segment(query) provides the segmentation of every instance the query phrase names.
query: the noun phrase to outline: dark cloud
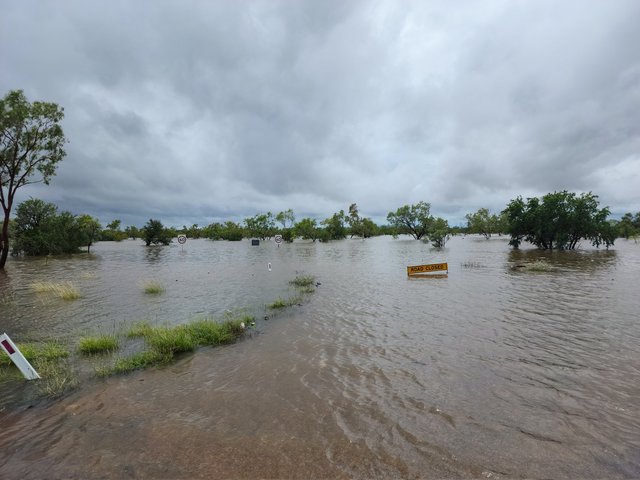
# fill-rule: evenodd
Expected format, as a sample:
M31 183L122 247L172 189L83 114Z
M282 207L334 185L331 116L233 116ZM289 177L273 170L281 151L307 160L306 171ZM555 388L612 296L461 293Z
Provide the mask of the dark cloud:
M172 224L200 223L292 208L298 213L324 217L357 201L362 213L380 218L403 204L425 200L432 203L432 211L457 223L470 211L486 206L496 211L517 195L539 195L558 189L595 192L617 213L640 210L640 54L639 3L634 0L603 2L403 2L401 8L396 2L192 1L117 1L111 2L0 0L3 13L0 23L1 91L22 87L29 98L55 101L65 107L68 154L51 186L26 187L20 194L55 201L61 208L140 225L152 216Z

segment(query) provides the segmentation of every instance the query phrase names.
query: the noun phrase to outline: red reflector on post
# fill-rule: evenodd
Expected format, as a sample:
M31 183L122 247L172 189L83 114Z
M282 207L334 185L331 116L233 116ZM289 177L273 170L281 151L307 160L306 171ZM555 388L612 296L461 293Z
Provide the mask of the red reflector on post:
M3 340L1 343L8 353L9 355L13 355L15 352L15 351L11 345L7 340Z

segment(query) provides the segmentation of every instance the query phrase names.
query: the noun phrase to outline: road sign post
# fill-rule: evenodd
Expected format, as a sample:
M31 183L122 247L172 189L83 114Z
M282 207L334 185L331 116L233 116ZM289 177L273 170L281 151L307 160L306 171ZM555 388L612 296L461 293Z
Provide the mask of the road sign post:
M38 374L28 361L23 355L18 348L11 340L7 334L3 333L0 337L0 345L5 352L21 372L27 380L39 379L40 377Z
M282 235L278 235L280 234L276 235L275 234L274 240L278 247L279 247L282 242Z

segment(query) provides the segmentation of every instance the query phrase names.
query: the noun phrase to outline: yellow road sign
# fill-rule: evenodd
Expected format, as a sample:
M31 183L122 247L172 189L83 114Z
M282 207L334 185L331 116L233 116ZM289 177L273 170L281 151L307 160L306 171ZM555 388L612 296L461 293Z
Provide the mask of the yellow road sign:
M434 272L446 271L448 272L448 263L440 263L438 264L432 264L411 266L407 266L407 275L409 276L422 274Z

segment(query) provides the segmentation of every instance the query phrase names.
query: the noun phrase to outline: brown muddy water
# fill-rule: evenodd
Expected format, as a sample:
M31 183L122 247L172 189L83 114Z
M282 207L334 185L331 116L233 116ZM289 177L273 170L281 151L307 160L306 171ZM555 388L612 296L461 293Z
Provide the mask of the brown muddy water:
M191 241L186 245L147 249L135 241L96 244L93 254L64 258L12 260L0 282L0 329L19 341L58 337L74 348L79 335L123 330L137 320L176 324L242 307L260 317L255 329L234 345L199 349L169 366L101 380L85 379L79 389L55 401L37 401L28 382L0 379L0 478L494 478L517 477L556 478L640 478L640 244L618 240L614 249L546 253L531 249L512 251L504 238L454 237L441 252L414 240L385 237L320 244L302 242L286 245ZM288 282L299 273L314 275L321 284L306 303L264 320L264 304L288 295ZM73 281L84 297L67 302L35 293L28 285L40 280ZM406 265L448 261L450 272L446 278L408 279ZM154 278L167 288L161 296L144 295L141 284ZM551 266L537 273L517 266L543 259Z

